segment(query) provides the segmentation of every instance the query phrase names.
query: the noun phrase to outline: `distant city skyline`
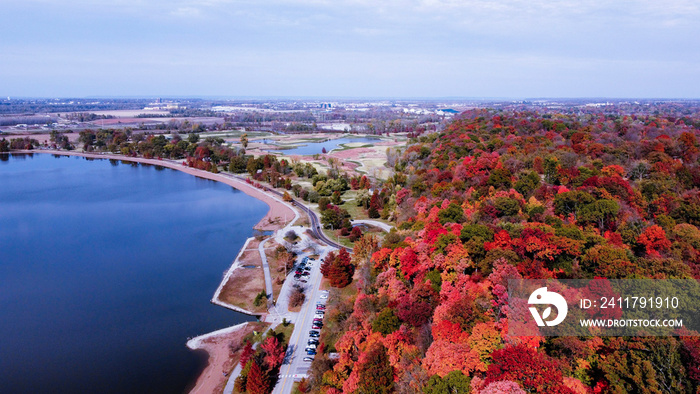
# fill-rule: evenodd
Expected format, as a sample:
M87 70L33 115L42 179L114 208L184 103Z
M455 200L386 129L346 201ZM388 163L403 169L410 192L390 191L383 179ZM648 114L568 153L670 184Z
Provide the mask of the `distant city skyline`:
M150 97L405 98L568 98L591 97L630 98L700 98L700 4L691 0L605 2L598 0L495 0L401 0L381 1L359 0L277 0L261 2L236 0L106 0L96 3L86 0L4 0L0 24L0 97Z

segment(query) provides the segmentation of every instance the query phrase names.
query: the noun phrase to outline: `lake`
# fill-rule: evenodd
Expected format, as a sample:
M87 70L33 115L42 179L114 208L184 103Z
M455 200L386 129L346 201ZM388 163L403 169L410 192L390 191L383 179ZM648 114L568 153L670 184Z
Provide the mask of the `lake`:
M380 139L372 137L345 137L341 138L321 142L306 143L304 144L292 149L279 150L274 152L280 152L286 155L308 155L321 154L324 147L327 152L331 152L331 150L339 148L341 144L354 143L374 144L381 141Z
M207 360L204 354L190 351L185 345L188 338L254 319L209 303L222 277L255 225L267 212L267 205L229 186L161 167L106 160L35 154L31 155L0 155L0 360L0 393L47 392L70 393L180 393L193 383Z

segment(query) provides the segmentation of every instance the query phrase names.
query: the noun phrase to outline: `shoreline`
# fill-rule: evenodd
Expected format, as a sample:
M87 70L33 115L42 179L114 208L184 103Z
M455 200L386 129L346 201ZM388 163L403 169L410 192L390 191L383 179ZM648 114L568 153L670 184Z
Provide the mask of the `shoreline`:
M222 174L217 174L185 166L181 162L159 159L148 159L140 157L130 157L114 154L98 154L72 151L52 150L21 150L6 153L31 154L38 153L82 157L93 159L107 159L134 162L164 167L202 178L223 183L269 205L266 215L252 228L261 231L271 231L275 232L296 221L299 215L289 204L241 180ZM222 377L229 378L226 374L227 364L229 360L229 343L237 339L239 331L245 330L251 322L246 322L195 337L187 341L186 346L193 351L200 350L206 351L208 355L207 364L199 375L190 389L189 393L208 393L217 388ZM210 302L221 307L258 318L265 314L255 313L219 300L221 290L236 270L241 268L240 258L253 237L249 237L241 248L219 285Z
M223 288L233 274L236 270L242 268L240 259L247 248L249 242L255 238L249 236L246 240L235 259L223 278L210 301L213 304L248 315L260 318L262 314L258 314L225 302L219 299L220 295Z
M237 356L242 349L243 339L248 335L256 330L264 330L267 324L258 322L246 322L195 337L186 342L186 346L193 351L204 350L208 355L207 364L189 389L189 393L198 394L206 394L218 392L228 383L231 373L237 366ZM235 342L238 346L231 348Z

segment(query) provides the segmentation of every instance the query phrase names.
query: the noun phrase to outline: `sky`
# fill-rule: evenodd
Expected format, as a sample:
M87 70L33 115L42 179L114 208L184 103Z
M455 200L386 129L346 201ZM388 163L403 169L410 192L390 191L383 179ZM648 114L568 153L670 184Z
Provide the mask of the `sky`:
M553 97L667 98L700 98L700 0L239 0L0 0L0 96L22 97L157 96L296 97L416 97L530 98Z

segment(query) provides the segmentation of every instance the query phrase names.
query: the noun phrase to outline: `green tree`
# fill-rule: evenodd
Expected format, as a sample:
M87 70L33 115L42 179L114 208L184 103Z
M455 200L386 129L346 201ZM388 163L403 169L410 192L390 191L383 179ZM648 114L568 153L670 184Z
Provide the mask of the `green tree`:
M190 133L188 136L187 141L192 144L195 144L199 142L200 138L199 134L195 133Z
M560 167L558 158L549 156L544 161L544 171L545 181L548 183L557 185L559 182L559 175L558 171Z
M566 216L573 213L576 219L582 207L595 201L595 199L589 193L582 191L569 191L567 192L559 193L554 198L554 210L556 214Z
M464 375L461 371L452 371L442 378L438 375L433 375L428 381L423 390L423 394L453 394L470 393L471 389L470 384L471 380L469 376Z
M506 197L497 197L494 202L494 206L498 212L498 216L513 216L518 214L520 210L519 202L513 199Z
M393 309L387 307L382 310L376 317L372 323L372 327L373 331L381 333L384 335L390 334L399 329L401 323L398 317L394 313Z
M586 205L581 209L578 221L585 223L592 223L597 225L601 231L605 230L607 226L615 220L620 210L619 204L613 200L602 199Z
M451 223L460 223L464 221L464 215L462 207L455 203L451 202L448 207L438 212L438 216L440 224Z
M540 177L536 172L532 171L528 171L528 172L521 174L520 178L516 182L514 186L515 190L522 194L523 196L527 196L534 192L540 184Z
M508 169L504 168L494 168L491 172L487 181L487 185L492 186L496 188L500 188L509 189L512 184L511 180L512 174Z

